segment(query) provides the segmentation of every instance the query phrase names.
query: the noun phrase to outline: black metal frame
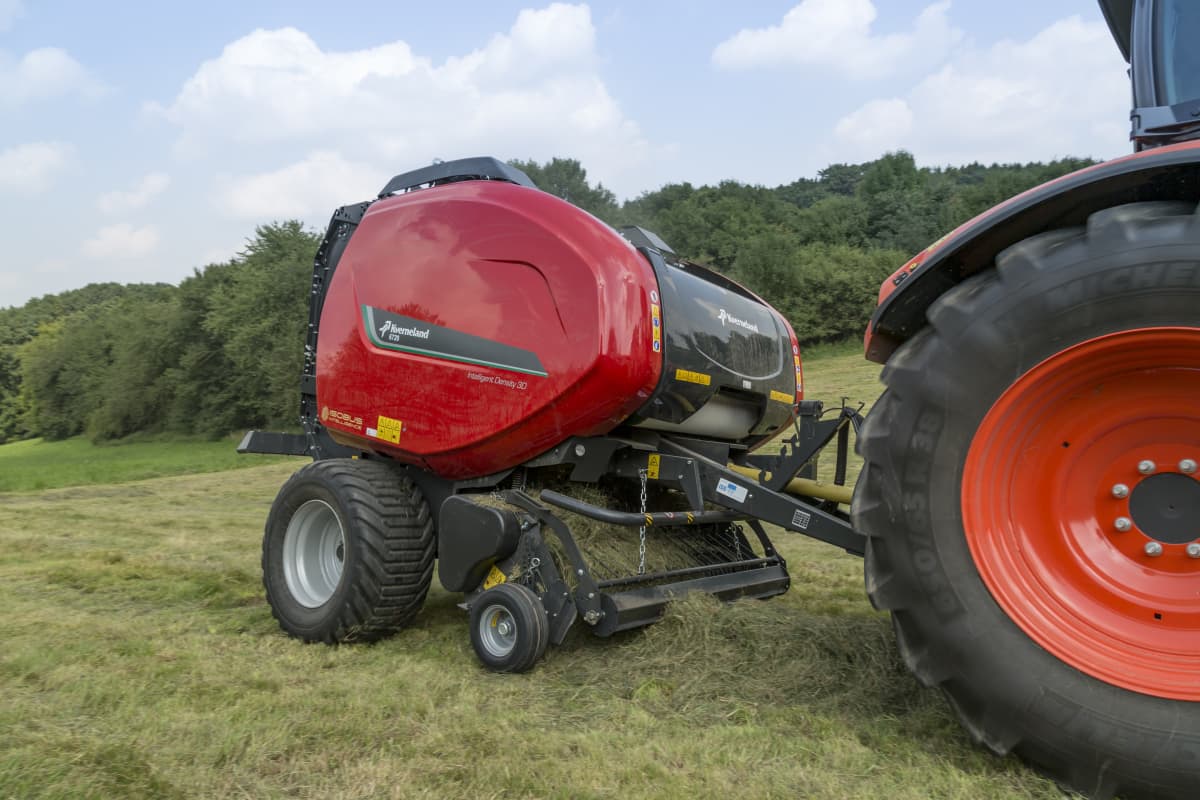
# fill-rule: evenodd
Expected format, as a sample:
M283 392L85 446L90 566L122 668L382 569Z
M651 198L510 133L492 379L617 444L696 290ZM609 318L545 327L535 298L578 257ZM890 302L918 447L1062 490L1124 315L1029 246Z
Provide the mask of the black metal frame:
M758 520L746 520L765 553L763 557L627 576L598 581L566 522L525 492L510 490L502 493L504 500L528 513L522 548L497 565L502 573L514 575L516 580L530 580L548 613L552 644L560 644L576 619L581 617L595 635L605 637L620 631L651 624L661 617L670 601L697 590L729 601L743 596L763 599L787 592L791 582L785 564ZM659 525L683 526L705 524L716 520L745 519L745 515L716 512L697 514L654 512L647 514L625 514L579 501L553 492L543 492L540 497L548 502L556 501L573 512L612 524L636 527L654 520ZM560 542L573 575L574 592L560 574L544 538L547 530ZM537 576L522 571L522 563L535 556Z

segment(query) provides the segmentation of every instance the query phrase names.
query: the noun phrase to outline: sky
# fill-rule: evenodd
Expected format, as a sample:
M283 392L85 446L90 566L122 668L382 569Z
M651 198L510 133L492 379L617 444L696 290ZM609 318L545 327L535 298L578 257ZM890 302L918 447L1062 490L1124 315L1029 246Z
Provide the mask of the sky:
M1105 159L1128 153L1129 87L1124 64L1095 3L1088 0L742 0L592 0L588 2L363 0L342 4L273 0L214 0L180 3L157 0L0 0L0 217L7 255L0 263L0 307L99 281L177 283L204 265L229 260L261 224L296 218L322 231L335 207L374 197L392 176L440 160L488 154L503 159L578 158L590 176L626 200L673 182L709 184L728 179L770 186L813 177L828 164L861 162L904 148L923 166L1039 161L1071 156Z

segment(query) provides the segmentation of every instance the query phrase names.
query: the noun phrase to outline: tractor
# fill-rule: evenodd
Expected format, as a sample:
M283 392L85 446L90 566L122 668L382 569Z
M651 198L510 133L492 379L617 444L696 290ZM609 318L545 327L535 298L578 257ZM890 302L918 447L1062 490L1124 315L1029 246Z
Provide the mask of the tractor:
M964 224L910 260L884 282L864 339L867 359L883 364L884 392L868 416L804 397L800 348L790 324L765 301L726 277L680 257L659 236L637 227L618 231L536 186L518 169L489 157L439 163L394 177L373 200L337 209L314 261L300 401L303 434L250 431L238 449L312 457L281 489L266 521L262 563L267 599L283 630L306 642L373 641L402 629L420 611L435 571L446 590L462 593L473 649L489 670L523 673L578 625L602 636L653 623L673 598L699 591L727 600L778 596L791 580L764 522L863 556L869 601L891 614L900 655L922 684L941 689L972 738L997 754L1016 753L1062 783L1093 797L1195 797L1200 790L1200 220L1200 75L1186 37L1200 30L1200 6L1180 0L1100 0L1109 28L1132 70L1134 154L1081 170L1021 194ZM833 484L816 482L815 457L829 445L837 450ZM853 489L844 485L851 432L865 465Z

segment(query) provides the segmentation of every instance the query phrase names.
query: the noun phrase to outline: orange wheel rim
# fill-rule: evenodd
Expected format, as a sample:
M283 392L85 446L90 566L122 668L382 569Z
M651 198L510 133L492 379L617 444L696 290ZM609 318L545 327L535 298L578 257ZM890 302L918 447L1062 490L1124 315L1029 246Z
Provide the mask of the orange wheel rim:
M972 440L964 467L961 496L965 535L975 563L994 599L1026 634L1064 662L1104 682L1145 694L1187 701L1200 701L1200 469L1200 328L1148 328L1117 333L1088 340L1056 354L1022 375L992 406Z

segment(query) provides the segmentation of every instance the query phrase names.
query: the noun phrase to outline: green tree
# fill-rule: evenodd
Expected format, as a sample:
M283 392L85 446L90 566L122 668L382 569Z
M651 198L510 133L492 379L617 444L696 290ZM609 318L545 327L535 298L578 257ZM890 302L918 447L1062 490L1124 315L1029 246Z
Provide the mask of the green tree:
M555 157L544 165L532 160L525 161L515 160L508 162L526 173L541 190L558 196L611 224L618 215L618 207L615 195L599 182L594 186L587 181L587 172L578 160Z
M313 258L321 237L304 229L301 223L294 220L257 227L255 236L236 259L227 279L213 286L211 301L202 325L207 333L223 343L222 349L232 373L223 388L230 419L245 426L294 424L298 414L298 395L308 314L308 293L311 282Z

